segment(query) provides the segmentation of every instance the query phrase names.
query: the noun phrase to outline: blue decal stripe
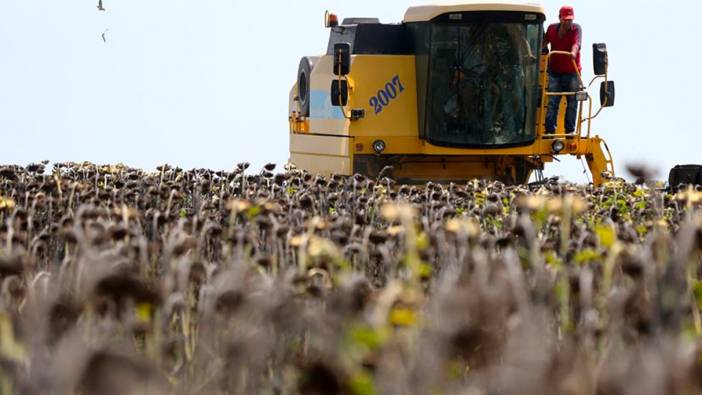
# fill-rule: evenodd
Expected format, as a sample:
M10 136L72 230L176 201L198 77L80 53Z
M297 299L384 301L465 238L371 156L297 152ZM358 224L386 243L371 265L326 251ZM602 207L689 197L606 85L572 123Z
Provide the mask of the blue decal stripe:
M340 108L332 106L331 101L331 96L329 92L321 90L311 90L310 95L310 118L321 119L335 119L333 120L341 119L341 120L345 119Z

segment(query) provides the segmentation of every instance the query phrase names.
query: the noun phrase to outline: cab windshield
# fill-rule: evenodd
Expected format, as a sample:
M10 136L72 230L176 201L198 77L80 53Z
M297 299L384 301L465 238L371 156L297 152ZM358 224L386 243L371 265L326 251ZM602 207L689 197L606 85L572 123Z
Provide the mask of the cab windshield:
M463 147L478 146L505 146L527 144L535 139L540 47L542 31L541 18L531 15L520 15L481 17L471 14L452 14L444 20L432 24L428 51L429 67L428 71L426 113L424 129L426 138L431 142L438 145Z

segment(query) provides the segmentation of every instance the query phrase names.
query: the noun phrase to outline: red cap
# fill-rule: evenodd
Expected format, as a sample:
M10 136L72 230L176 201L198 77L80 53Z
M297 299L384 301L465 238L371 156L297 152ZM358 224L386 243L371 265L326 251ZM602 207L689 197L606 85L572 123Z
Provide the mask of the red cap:
M574 10L572 6L564 6L560 9L559 13L559 17L564 19L567 20L573 20L574 18Z

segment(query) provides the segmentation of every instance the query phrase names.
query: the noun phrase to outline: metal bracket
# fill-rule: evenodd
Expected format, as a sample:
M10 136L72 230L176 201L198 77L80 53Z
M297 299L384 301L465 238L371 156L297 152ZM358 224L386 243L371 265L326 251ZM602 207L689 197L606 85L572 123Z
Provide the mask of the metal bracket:
M365 116L365 110L363 109L351 109L351 114L350 119L353 121L359 120L364 118Z

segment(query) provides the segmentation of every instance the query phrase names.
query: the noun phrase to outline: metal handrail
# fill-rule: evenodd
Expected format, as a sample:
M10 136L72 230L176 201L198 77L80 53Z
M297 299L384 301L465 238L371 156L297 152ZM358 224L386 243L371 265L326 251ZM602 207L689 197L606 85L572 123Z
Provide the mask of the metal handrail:
M576 137L579 141L582 137L582 125L584 121L587 121L587 133L585 138L589 138L591 131L591 121L594 117L592 115L592 100L589 93L587 97L588 105L588 117L583 121L583 102L579 103L577 124L575 133L562 135L563 137L568 138ZM545 86L542 93L541 108L541 118L540 122L544 124L549 104L546 99L549 97L558 96L562 97L569 96L573 96L582 91L574 92L549 92ZM580 88L587 92L584 85L580 71L570 52L562 51L550 51L546 56L546 64L548 65L552 55L559 55L571 57L571 61L578 77ZM542 134L540 138L548 137L548 139L561 138L561 135L553 134Z
M576 62L575 63L575 59L572 58L572 56L571 52L563 51L551 51L547 56L547 61L550 60L551 55L565 55L571 57L571 61L573 65L580 82L580 86L584 86L581 74Z

